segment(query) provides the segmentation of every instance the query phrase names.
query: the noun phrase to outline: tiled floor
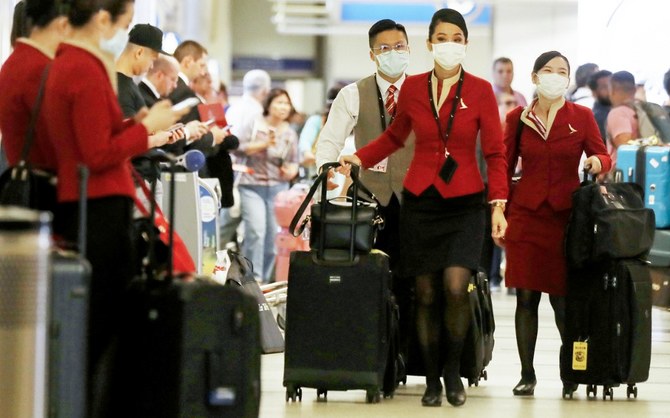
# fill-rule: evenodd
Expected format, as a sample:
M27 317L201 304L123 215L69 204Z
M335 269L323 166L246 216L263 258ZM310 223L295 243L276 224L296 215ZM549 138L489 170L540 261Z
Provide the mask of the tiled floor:
M513 321L515 298L499 292L493 295L496 323L494 358L487 369L489 380L467 390L468 400L464 406L457 408L452 407L444 400L441 408L423 408L419 401L424 389L422 378L410 376L406 386L401 386L393 399L387 399L378 404L365 404L365 391L329 392L327 402L316 402L316 390L304 388L302 402L290 403L285 402L285 390L282 385L283 367L283 354L264 355L262 366L262 385L261 418L302 417L347 418L356 417L413 418L442 416L459 417L525 417L553 418L558 417L628 417L632 418L651 417L670 417L670 311L653 308L653 352L649 381L638 385L639 394L637 399L627 399L625 386L614 388L614 401L603 401L599 391L597 399L587 399L584 385L580 387L573 400L562 400L558 364L559 335L553 323L553 316L549 302L546 297L541 301L540 326L535 362L538 383L534 397L523 399L513 397L511 390L519 378L520 366L516 349Z

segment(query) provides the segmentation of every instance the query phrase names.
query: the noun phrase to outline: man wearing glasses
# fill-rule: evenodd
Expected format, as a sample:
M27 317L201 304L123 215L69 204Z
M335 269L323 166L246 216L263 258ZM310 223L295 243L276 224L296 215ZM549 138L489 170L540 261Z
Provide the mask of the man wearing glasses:
M399 93L406 76L405 71L409 63L410 53L407 34L404 26L388 18L375 23L369 30L369 57L376 65L376 73L344 87L333 101L327 120L318 138L316 156L317 167L321 167L324 163L337 161L347 139L353 131L355 146L357 150L375 139L393 122ZM400 201L403 188L403 181L413 155L414 145L414 135L412 134L403 148L369 170L361 170L361 180L374 193L382 205L380 211L385 220L385 228L379 231L375 246L390 256L391 269L393 270L398 259ZM394 289L402 310L406 293L395 284L408 281L399 280L394 275ZM407 319L409 315L401 315ZM401 329L405 329L401 323Z

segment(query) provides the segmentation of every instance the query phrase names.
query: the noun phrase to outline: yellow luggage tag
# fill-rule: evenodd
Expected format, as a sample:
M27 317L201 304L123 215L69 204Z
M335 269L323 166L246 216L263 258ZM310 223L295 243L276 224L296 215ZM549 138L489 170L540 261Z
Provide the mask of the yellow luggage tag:
M582 370L582 371L587 369L587 359L588 345L587 341L575 341L573 344L573 352L572 369L575 370Z

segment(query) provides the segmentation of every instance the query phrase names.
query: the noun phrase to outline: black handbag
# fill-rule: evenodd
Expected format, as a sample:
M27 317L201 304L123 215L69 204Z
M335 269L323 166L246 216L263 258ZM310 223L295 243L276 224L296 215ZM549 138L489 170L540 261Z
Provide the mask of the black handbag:
M39 210L54 211L57 200L57 179L55 173L32 167L28 160L30 150L34 142L34 134L43 96L45 83L50 69L50 64L43 72L37 97L31 113L30 123L27 130L20 160L17 165L6 169L0 176L0 204L25 207Z
M317 250L318 258L323 258L324 252L335 250L349 253L350 259L356 254L362 254L369 253L373 248L376 237L377 230L383 227L383 220L378 211L379 201L360 180L357 166L352 166L351 176L352 180L352 196L335 198L330 200L326 199L328 171L339 166L339 162L323 164L322 171L315 181L294 217L288 230L296 237L304 231L306 224L310 223L309 239L311 250ZM321 185L321 200L311 206L311 212L298 228L298 223L307 206ZM360 190L370 201L362 200L359 195Z
M648 254L653 243L655 228L655 218L653 210L644 207L642 187L634 183L614 183L600 184L584 181L579 189L572 196L573 206L565 237L565 252L569 268L577 269L583 268L589 265L615 259L644 257ZM587 171L585 177L589 176Z

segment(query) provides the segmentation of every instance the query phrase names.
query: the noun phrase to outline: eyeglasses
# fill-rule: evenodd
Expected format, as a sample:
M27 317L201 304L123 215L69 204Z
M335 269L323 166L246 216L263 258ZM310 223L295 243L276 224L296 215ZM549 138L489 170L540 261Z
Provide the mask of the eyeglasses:
M384 44L383 44L376 48L370 48L374 51L379 51L380 54L383 54L391 52L393 50L400 52L404 52L408 51L408 45L404 43L399 43L393 46Z

